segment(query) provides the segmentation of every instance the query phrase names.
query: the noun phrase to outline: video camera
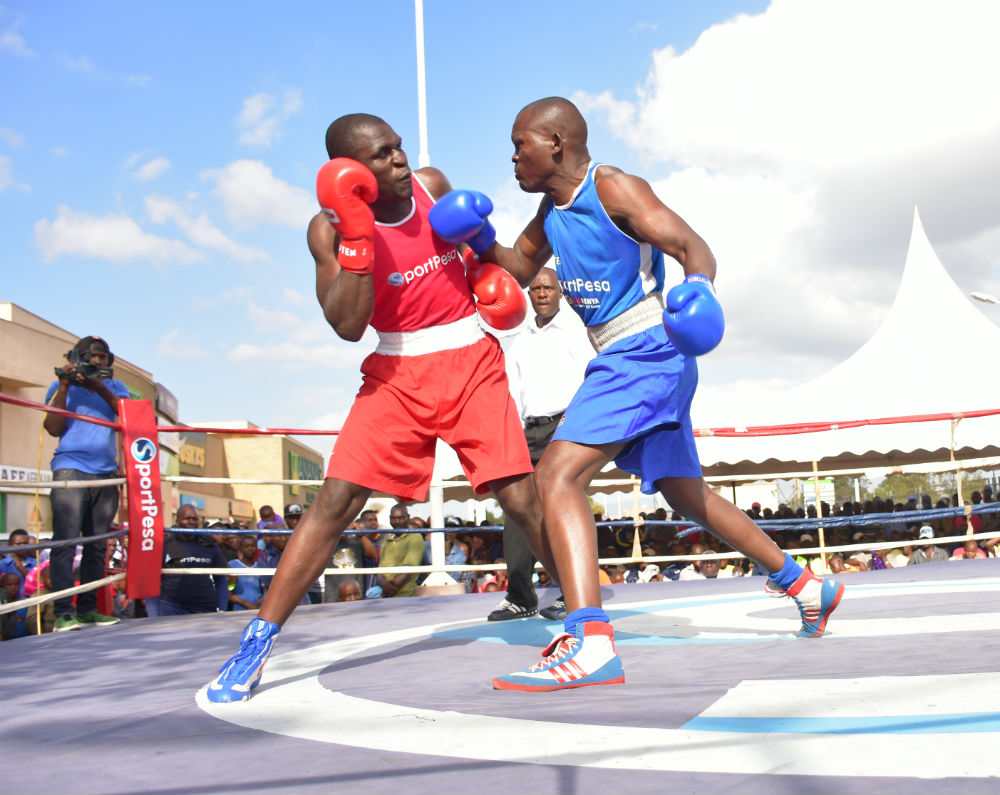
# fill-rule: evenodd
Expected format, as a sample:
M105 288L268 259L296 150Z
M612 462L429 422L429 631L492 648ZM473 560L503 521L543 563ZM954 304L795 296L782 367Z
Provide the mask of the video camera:
M100 367L84 359L78 345L66 353L65 357L75 368L74 374L80 374L85 380L90 381L100 378L109 379L113 377L112 365L114 361L114 354L108 350L108 366ZM73 374L67 374L65 369L57 367L55 373L57 377L63 378Z

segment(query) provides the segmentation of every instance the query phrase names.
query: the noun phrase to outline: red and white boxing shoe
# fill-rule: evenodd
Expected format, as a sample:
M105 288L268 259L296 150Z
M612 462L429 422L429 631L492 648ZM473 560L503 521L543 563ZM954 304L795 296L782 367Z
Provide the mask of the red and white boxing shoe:
M805 569L794 584L785 590L768 577L764 589L767 595L779 598L786 595L796 602L802 621L802 626L796 636L804 638L818 638L824 634L828 618L839 604L846 590L842 583L817 577Z
M625 679L622 663L615 650L612 625L604 622L592 621L577 625L575 635L561 634L543 651L542 660L526 670L495 678L493 682L493 689L524 691L551 691L597 685L624 683Z

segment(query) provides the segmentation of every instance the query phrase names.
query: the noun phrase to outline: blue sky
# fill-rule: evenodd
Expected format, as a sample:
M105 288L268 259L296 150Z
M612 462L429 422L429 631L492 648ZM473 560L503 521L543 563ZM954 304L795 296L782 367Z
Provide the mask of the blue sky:
M884 317L902 270L914 206L918 203L930 240L962 290L1000 294L1000 104L996 100L998 5L990 2L579 2L572 4L424 1L430 160L458 187L478 188L494 196L499 235L509 243L538 201L518 191L511 174L509 128L518 109L536 98L556 94L574 99L588 117L593 158L639 174L709 242L719 261L718 288L728 319L727 339L701 366L704 393L787 386L823 372L859 347ZM11 301L80 336L95 332L107 338L117 354L150 371L178 396L183 422L245 420L271 427L339 428L359 383L358 364L375 342L343 343L324 324L316 299L304 228L316 207L313 188L328 123L345 112L381 114L400 132L413 165L419 155L413 2L355 3L174 2L167 4L42 2L0 4L0 204L3 274L0 301ZM1000 323L1000 307L969 305ZM900 351L900 368L920 353Z

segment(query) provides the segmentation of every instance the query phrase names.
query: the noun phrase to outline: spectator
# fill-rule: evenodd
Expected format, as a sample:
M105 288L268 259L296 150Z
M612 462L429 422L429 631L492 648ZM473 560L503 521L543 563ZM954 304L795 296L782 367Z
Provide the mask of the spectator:
M445 564L453 566L467 564L470 560L469 545L464 534L446 533L445 540ZM475 589L476 578L475 573L470 571L463 571L458 573L451 573L457 580L465 585L467 593ZM445 521L445 527L455 526L448 523L454 517L448 517Z
M291 535L287 533L272 533L264 536L265 546L264 551L258 556L257 560L259 568L277 568L286 548ZM275 519L269 523L265 529L288 530L282 519ZM260 579L265 593L273 580L273 576L265 576ZM299 605L310 605L311 601L307 593L300 598Z
M504 591L507 589L508 579L508 573L506 569L499 569L495 571L497 587L497 591ZM493 560L493 563L499 565L506 565L506 560L502 557L498 557Z
M26 626L29 634L39 634L39 624L41 633L49 633L53 631L56 617L52 601L46 601L27 608L26 619ZM35 593L36 596L42 596L51 593L51 573L48 563L41 565L38 569L38 581L39 585Z
M974 559L987 557L986 552L980 549L975 539L970 538L961 546L957 547L951 556L951 560Z
M954 535L965 533L972 534L978 534L982 532L984 527L983 516L976 513L971 513L967 521L965 514L961 514L954 517L952 533ZM972 508L982 503L982 494L978 491L973 491L971 495ZM971 523L971 531L968 529Z
M113 588L113 614L120 619L130 619L140 617L146 617L145 609L143 600L132 600L127 597L125 580L121 580L114 583Z
M422 561L424 550L423 538L417 533L387 534L381 545L380 551L379 568L390 568L400 566L419 566ZM381 589L381 596L385 598L416 596L417 573L399 573L394 575L386 575L376 574L376 587Z
M231 610L254 610L258 608L263 598L263 588L260 578L251 576L231 577L231 588L229 592L229 604ZM238 558L229 563L230 567L240 569L256 567L257 546L252 536L241 536Z
M122 382L113 378L113 356L106 341L94 335L80 340L66 356L67 364L55 369L59 380L48 386L46 405L109 421L117 419L119 399L129 397L128 389ZM47 413L43 422L44 429L59 440L51 465L54 481L98 480L116 477L118 472L116 434L112 428L54 413ZM51 489L53 540L59 541L107 533L119 504L119 489L114 484L95 488ZM57 616L54 631L60 632L79 629L81 624L112 625L120 619L97 612L97 591L91 590L77 594L75 611L72 596L59 597L53 605ZM57 592L74 586L73 561L75 552L71 545L51 549L51 586ZM106 541L83 544L79 575L81 586L104 577Z
M694 560L690 566L680 572L678 580L713 579L718 578L720 569L720 561L714 559ZM692 555L703 555L705 551L701 544L694 544L691 550Z
M277 518L273 508L271 505L264 505L260 508L259 513L260 518L257 524L257 529L264 529L270 526Z
M363 568L373 568L379 566L379 549L381 537L379 531L379 521L377 512L372 509L365 509L359 515L357 521L358 529L362 531L369 531L359 536L363 551ZM364 581L366 591L375 585L375 574L366 574Z
M146 599L147 614L151 616L163 616L210 612L226 609L228 604L228 578L224 575L164 574L161 579L160 597L156 600ZM174 532L168 535L164 544L164 568L214 568L225 569L229 567L218 546L210 536ZM176 528L197 529L201 525L197 509L192 504L185 504L178 509L175 519Z
M343 602L350 601L363 600L364 596L361 591L359 583L353 579L345 580L339 587L338 592L338 601Z
M410 519L407 506L402 503L396 503L390 508L389 520L391 528L398 533L408 529L408 524Z
M26 623L26 607L21 609L2 614L0 614L0 640L10 640L28 635ZM8 604L18 600L18 593L23 584L17 574L8 572L0 575L0 604Z
M13 551L0 559L0 574L16 574L20 580L18 598L24 598L24 584L30 573L37 564L37 559L29 553ZM29 534L23 529L15 529L8 536L8 546L12 547L29 545L30 540Z
M933 562L948 560L949 556L946 550L933 544L915 547L907 565L916 565ZM919 529L918 539L933 539L936 537L933 528L928 525L924 525Z
M340 537L329 562L330 567L341 569L355 569L362 565L364 558L364 550L360 536L351 533L344 533ZM338 601L344 601L340 597L344 586L349 580L357 583L359 593L363 599L364 574L337 574L325 576L325 594L332 600L335 594ZM359 529L357 521L349 523L347 530L352 531Z
M240 540L243 536L225 532L231 527L224 522L217 520L209 523L207 528L218 532L213 533L213 537L227 562L237 559L239 552Z

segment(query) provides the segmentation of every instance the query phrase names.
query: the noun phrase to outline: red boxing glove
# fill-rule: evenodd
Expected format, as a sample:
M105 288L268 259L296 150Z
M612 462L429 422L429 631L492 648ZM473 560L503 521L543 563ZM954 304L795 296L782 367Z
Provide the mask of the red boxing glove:
M479 260L473 253L471 249L467 249L463 256L466 267L467 278L477 300L476 308L483 320L491 327L498 330L509 330L515 328L525 320L527 304L524 294L515 278L508 272L494 263Z
M340 241L337 255L338 263L343 270L358 274L370 274L373 270L373 249L374 217L369 204L375 201L378 195L377 179L366 166L356 160L341 157L330 160L321 167L317 176L317 196L322 210L339 235Z

